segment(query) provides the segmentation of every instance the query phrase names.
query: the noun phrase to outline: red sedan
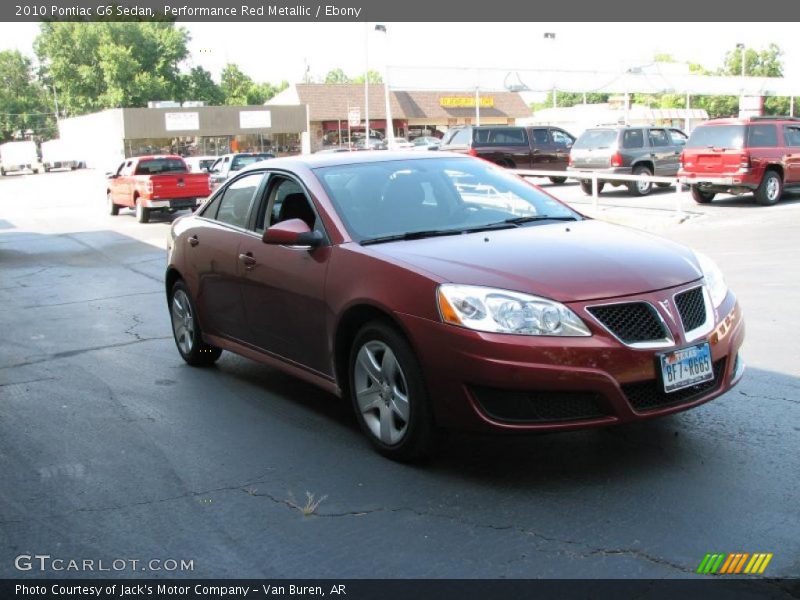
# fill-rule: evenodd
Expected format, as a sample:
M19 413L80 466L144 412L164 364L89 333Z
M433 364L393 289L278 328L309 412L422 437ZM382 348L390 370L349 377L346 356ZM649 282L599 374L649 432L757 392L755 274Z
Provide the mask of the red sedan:
M224 349L276 367L350 399L363 431L382 454L405 461L431 453L438 428L526 432L603 426L669 414L697 406L729 390L741 377L745 366L738 353L745 333L740 307L713 261L702 255L653 235L588 219L526 181L487 162L460 155L376 152L334 154L272 160L251 166L219 189L195 214L174 221L170 237L166 289L176 346L190 365L212 365Z

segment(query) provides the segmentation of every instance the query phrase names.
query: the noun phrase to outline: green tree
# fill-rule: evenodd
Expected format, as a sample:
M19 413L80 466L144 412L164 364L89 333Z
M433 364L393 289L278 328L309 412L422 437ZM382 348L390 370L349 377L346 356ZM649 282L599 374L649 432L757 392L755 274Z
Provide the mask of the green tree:
M337 68L328 72L325 78L325 84L333 84L350 83L351 81L341 68Z
M556 102L558 107L569 107L583 104L583 94L579 93L556 91ZM606 93L598 93L590 92L586 94L586 100L587 104L607 103L610 95ZM535 111L553 107L552 98L552 92L547 94L547 99L540 102L530 104L531 109Z
M225 97L221 88L212 78L211 73L201 67L197 66L190 70L190 72L181 76L181 81L180 85L181 89L179 96L181 101L202 101L209 105L220 105L224 103Z
M55 125L53 104L48 104L47 93L34 76L31 61L18 51L0 51L0 141L7 141L29 129L39 136L53 137Z
M71 114L79 114L112 107L145 106L148 101L178 98L181 80L178 66L188 55L189 34L185 29L166 22L45 22L40 25L40 33L33 46L42 66L40 76L53 82L65 110Z
M370 84L379 84L383 83L383 79L381 74L377 71L373 70L369 70L367 74L368 78ZM365 82L365 78L364 74L361 74L356 77L352 79L352 82L362 84Z
M228 105L245 105L250 104L249 99L252 97L254 84L253 80L247 75L234 63L228 63L222 71L220 87L224 97L224 103Z

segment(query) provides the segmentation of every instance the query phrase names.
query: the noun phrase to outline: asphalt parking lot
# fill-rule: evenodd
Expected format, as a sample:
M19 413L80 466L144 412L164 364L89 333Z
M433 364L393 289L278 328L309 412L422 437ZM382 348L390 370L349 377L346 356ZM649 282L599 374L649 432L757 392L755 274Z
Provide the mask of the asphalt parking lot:
M629 427L519 438L448 435L436 459L419 466L397 465L375 454L360 433L347 403L267 367L226 352L215 368L198 370L184 365L172 341L163 288L167 218L139 226L129 210L114 218L105 214L103 179L91 170L0 178L0 475L0 577L87 576L93 573L17 571L13 560L20 554L45 554L65 559L192 560L192 572L124 571L96 575L227 577L489 577L691 577L706 552L772 552L766 576L800 576L800 343L800 262L797 256L800 201L791 197L775 207L761 208L744 195L699 207L686 195L660 191L646 199L630 199L620 188L603 194L596 212L575 184L546 188L598 217L641 226L705 252L719 263L743 305L748 331L743 353L750 369L735 390L690 412ZM311 516L302 514L307 492L320 502ZM674 218L678 199L687 218Z

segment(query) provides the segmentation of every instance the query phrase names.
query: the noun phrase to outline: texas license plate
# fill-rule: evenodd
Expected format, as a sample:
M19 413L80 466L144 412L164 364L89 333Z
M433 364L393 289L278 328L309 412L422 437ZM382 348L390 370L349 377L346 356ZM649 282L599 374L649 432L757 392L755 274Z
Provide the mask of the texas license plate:
M709 343L705 342L696 345L661 354L660 359L662 378L665 392L670 393L697 384L712 380L714 376L712 365L710 348Z

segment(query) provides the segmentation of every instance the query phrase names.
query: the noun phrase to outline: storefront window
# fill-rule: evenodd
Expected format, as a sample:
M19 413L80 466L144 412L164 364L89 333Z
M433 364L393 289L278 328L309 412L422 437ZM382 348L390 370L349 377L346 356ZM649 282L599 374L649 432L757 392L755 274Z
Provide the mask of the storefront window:
M191 156L218 156L230 153L241 152L270 152L278 156L286 156L299 154L301 146L299 134L248 134L233 136L196 136L169 138L154 138L126 139L124 143L126 157L159 154L174 154L186 157Z

